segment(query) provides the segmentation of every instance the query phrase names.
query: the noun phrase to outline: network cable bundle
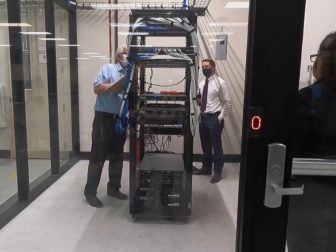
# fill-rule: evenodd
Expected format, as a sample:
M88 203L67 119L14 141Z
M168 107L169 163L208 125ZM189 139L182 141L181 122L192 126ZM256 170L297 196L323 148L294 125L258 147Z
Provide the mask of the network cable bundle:
M184 7L180 9L154 9L148 8L132 10L130 17L131 26L128 38L128 65L125 84L125 92L116 129L118 133L125 132L129 123L130 131L130 211L134 219L147 218L167 218L188 219L191 213L192 169L193 139L197 123L197 117L196 92L198 88L198 70L197 17L204 14L206 8L188 8ZM185 76L181 81L171 84L158 84L151 81L146 81L146 69L152 73L156 68L182 68L185 72ZM185 47L153 47L146 44L146 36L155 37L185 37L186 41ZM166 150L173 136L179 136L183 138L183 153L173 153ZM166 89L156 92L152 91L153 86L161 87ZM183 91L178 91L174 89L178 85L183 85ZM171 90L166 91L167 87Z

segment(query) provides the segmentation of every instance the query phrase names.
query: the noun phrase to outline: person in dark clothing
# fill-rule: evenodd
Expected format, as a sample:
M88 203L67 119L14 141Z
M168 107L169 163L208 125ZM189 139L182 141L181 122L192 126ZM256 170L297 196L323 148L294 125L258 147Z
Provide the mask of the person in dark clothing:
M103 203L97 198L97 188L99 184L103 167L107 156L109 159L109 181L107 187L107 195L123 200L127 199L126 195L120 192L123 161L123 149L126 138L126 133L119 135L116 132L115 127L118 117L122 101L122 97L123 87L127 62L126 58L127 52L127 47L117 48L116 55L116 64L105 64L100 70L94 82L94 93L96 94L95 115L92 128L92 144L89 164L88 168L87 181L84 192L85 197L88 204L94 207L102 207Z
M313 68L313 73L316 80L314 84L304 88L299 91L298 99L297 120L295 134L295 142L294 147L295 153L295 157L333 159L336 157L336 31L327 35L321 43L317 54L311 56L311 59L316 57ZM305 184L305 190L304 195L290 198L287 239L288 249L289 252L330 252L336 250L336 176L296 176L293 181L294 184Z

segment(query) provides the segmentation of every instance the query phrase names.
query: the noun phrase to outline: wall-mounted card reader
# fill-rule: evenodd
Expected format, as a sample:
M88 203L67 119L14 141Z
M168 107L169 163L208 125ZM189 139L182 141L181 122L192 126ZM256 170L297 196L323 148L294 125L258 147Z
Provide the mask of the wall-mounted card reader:
M286 150L286 146L280 143L273 143L268 145L268 154L267 169L267 173L265 191L264 206L271 208L277 208L281 206L282 200L282 195L299 195L303 194L304 186L297 188L283 188L284 173L285 167Z
M216 55L215 59L218 60L226 60L227 58L227 51L228 35L226 34L220 34L222 35L217 35L215 40L216 42Z

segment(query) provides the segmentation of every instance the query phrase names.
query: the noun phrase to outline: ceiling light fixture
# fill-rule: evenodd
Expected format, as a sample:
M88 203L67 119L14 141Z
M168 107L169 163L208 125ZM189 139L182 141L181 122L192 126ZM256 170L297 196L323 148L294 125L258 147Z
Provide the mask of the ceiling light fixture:
M225 6L224 8L229 9L248 9L249 7L249 2L245 2L245 1L243 2L228 2Z
M150 34L147 32L118 32L118 35L126 35L126 36L130 35L141 36L145 36Z
M26 35L49 35L52 33L48 32L20 32L21 34Z
M135 24L129 23L110 23L110 26L113 27L131 27ZM144 27L147 25L143 24L138 24L137 27Z
M101 53L93 52L85 52L81 54L85 55L98 55Z
M33 26L27 23L0 23L0 27L30 27Z
M216 23L209 23L209 26L218 27L239 27L246 26L249 24L246 22L221 22L223 23L220 22Z
M81 45L77 44L60 44L57 46L64 47L78 47Z
M48 41L64 41L67 39L63 38L39 38L39 40Z

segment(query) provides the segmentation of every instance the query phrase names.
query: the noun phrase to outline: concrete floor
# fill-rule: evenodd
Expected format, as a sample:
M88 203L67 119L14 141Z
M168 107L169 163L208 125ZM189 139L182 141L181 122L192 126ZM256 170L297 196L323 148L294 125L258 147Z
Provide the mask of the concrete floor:
M238 194L239 164L225 164L225 178L217 184L209 184L209 176L193 176L192 215L188 223L143 221L134 222L129 214L129 202L119 200L106 196L107 170L105 166L99 188L98 195L104 203L104 207L100 209L93 208L86 203L83 194L83 188L85 184L88 161L81 161L42 194L30 205L0 231L0 251L10 252L49 251L71 252L100 251L126 252L189 251L234 252ZM125 161L122 182L122 191L128 193L128 163ZM195 164L198 168L201 164Z

